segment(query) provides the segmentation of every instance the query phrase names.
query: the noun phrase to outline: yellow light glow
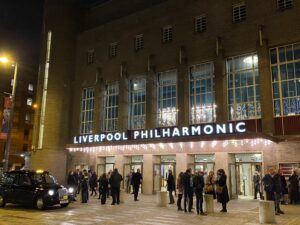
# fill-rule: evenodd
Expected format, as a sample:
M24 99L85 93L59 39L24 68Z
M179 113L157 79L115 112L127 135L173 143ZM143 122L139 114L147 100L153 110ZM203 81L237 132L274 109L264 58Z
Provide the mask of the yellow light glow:
M35 173L41 173L45 172L41 169L39 169L35 171L37 172Z
M6 63L9 61L7 57L0 57L0 62L5 64Z
M33 108L36 109L38 108L38 106L35 102L35 104L33 104Z

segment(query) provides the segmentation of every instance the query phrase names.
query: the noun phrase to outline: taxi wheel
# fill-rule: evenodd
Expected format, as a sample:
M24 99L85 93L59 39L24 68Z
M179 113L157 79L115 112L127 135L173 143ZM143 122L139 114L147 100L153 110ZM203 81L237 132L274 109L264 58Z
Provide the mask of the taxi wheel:
M65 204L60 204L62 208L64 208L68 206L70 204L68 203L63 203Z
M38 197L36 201L36 208L40 210L45 209L45 205L44 200L42 197Z
M2 195L0 193L0 207L4 207L5 205L6 204L4 199Z

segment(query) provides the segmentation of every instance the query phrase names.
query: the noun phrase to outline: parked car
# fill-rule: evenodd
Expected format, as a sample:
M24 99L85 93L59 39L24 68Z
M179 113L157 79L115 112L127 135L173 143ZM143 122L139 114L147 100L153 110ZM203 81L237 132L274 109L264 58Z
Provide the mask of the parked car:
M3 173L2 177L0 181L0 207L4 207L6 203L20 204L25 205L32 205L39 209L43 209L49 206L59 204L63 207L67 207L69 203L69 194L67 189L61 185L57 183L55 178L46 171L35 171L21 170L19 171L12 171Z

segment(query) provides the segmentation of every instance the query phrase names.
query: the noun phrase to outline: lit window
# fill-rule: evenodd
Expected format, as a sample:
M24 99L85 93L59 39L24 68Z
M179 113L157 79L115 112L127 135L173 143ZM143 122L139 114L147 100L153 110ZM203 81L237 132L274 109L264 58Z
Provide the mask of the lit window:
M159 127L173 126L177 125L177 116L178 112L177 105L177 71L175 70L171 70L173 71L168 71L162 72L158 74L158 112L157 123Z
M285 9L291 8L293 5L293 0L277 0L277 5L278 9L284 10Z
M118 128L118 117L119 91L119 84L117 83L112 83L114 84L109 84L106 86L105 101L105 107L104 130L107 131L116 131Z
M31 114L30 113L26 113L25 118L25 123L30 123L31 121Z
M173 37L172 38L173 34L173 31L172 26L167 26L163 28L162 31L162 40L164 43L172 41Z
M94 62L94 50L91 50L87 51L87 65L93 64Z
M144 48L144 45L143 34L139 34L141 35L137 35L135 38L135 50L140 50Z
M228 58L226 62L226 68L228 84L228 106L229 120L236 120L255 119L261 117L260 88L259 76L258 65L258 59L257 54L253 54L249 55L246 55Z
M193 124L204 123L215 122L216 117L214 92L214 71L213 62L208 62L210 63L205 63L193 66L190 69L190 123Z
M244 2L241 2L241 3L234 5L233 6L233 22L237 22L244 21L246 18L246 7Z
M130 84L129 101L129 125L130 129L144 129L145 127L146 107L146 79L144 78L138 78L140 79L136 79L130 80Z
M28 87L28 91L32 91L31 92L35 89L34 88L33 84L29 84Z
M110 57L116 57L117 55L118 47L118 43L116 42L112 43L111 43L109 47L109 53Z
M203 15L196 17L195 18L195 32L199 32L198 33L206 31L207 26L206 25L206 16L204 13Z
M94 92L94 88L84 88L82 92L81 114L81 120L80 133L83 134L93 133L94 123L94 98L95 100Z
M33 101L32 98L27 98L27 106L32 106Z
M300 43L290 45L278 47L270 49L270 59L272 80L273 94L273 101L274 117L300 115Z

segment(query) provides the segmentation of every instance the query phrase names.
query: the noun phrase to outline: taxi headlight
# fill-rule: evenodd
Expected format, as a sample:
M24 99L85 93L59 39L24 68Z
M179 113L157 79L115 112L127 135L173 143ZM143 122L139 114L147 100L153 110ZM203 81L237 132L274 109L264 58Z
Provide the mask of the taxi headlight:
M70 187L68 190L69 193L73 193L74 192L74 188Z
M54 195L54 190L49 190L48 193L51 197L52 196Z

